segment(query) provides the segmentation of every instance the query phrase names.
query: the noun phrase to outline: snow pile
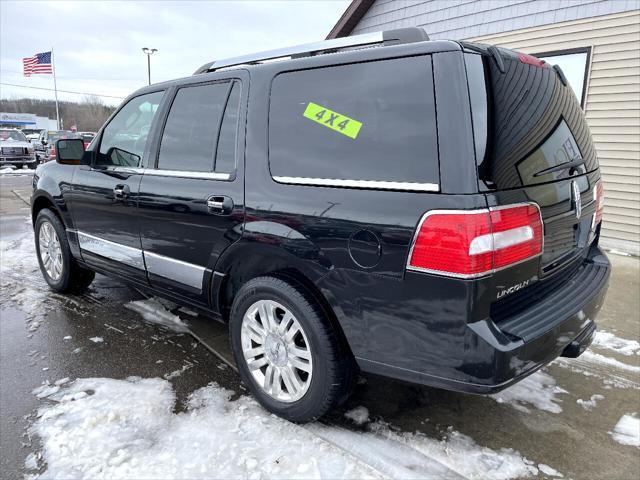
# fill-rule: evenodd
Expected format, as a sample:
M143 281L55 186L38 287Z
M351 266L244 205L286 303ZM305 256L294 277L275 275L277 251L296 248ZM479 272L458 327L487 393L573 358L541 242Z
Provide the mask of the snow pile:
M369 421L369 412L367 408L363 406L359 406L346 412L344 415L346 418L352 421L357 425L362 425Z
M596 364L599 364L614 368L625 371L636 373L640 373L640 367L621 362L611 357L607 357L603 355L587 350L578 358L581 360Z
M593 342L594 346L615 351L617 353L627 356L636 355L640 355L640 343L634 340L630 340L618 337L609 332L601 330L596 332Z
M129 302L124 306L140 314L146 322L158 325L161 327L178 332L188 332L188 326L178 316L171 313L165 305L165 301L155 297L147 299Z
M493 450L479 446L468 437L451 430L442 441L419 434L391 432L387 425L380 423L371 424L368 433L354 432L318 423L302 427L280 419L266 412L252 399L244 396L230 402L232 392L212 384L191 394L184 412L174 413L175 395L169 382L161 379L131 378L124 380L90 378L78 380L49 397L54 402L40 409L32 429L42 440L42 461L47 463L43 478L379 478L507 479L538 475L538 468L511 449Z
M496 451L478 445L469 437L453 430L449 430L445 438L439 441L419 433L396 433L391 431L386 424L379 422L371 426L371 431L366 433L356 432L332 426L327 426L317 423L305 427L323 439L345 450L361 461L373 467L384 476L390 478L413 479L433 478L444 479L500 479L521 478L537 474L538 470L532 463L520 456L518 452L506 448Z
M640 447L640 419L635 412L632 414L626 414L621 417L615 426L613 432L609 432L615 441L621 444Z
M95 336L97 337L91 337L88 339L94 343L102 343L104 341L103 337Z
M536 408L553 413L559 413L563 411L558 403L563 401L556 395L569 393L557 385L555 379L545 372L539 371L499 393L488 395L499 403L506 403L523 412L529 412L529 409L524 405L529 404Z
M576 402L580 405L586 410L589 411L596 407L597 403L597 401L603 400L605 397L599 394L595 394L591 396L590 400L577 399Z

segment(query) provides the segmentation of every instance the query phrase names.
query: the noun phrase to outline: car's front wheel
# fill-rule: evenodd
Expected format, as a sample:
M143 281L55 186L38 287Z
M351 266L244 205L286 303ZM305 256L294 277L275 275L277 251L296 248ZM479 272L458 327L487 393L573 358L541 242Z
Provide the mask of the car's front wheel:
M74 260L71 253L63 224L51 209L44 208L38 214L35 225L35 241L38 260L41 271L45 280L52 289L60 293L81 292L93 281L95 273L79 266Z
M268 410L282 417L295 422L307 422L320 417L346 397L349 391L353 375L353 360L350 354L341 346L336 332L315 300L300 285L275 277L260 277L247 282L237 294L232 307L230 332L233 351L241 376L259 402Z

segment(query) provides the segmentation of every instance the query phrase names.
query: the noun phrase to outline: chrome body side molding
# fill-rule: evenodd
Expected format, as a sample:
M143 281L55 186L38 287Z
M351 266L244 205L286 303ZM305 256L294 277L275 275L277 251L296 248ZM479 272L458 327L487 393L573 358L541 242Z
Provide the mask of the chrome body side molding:
M205 269L204 267L150 252L145 251L144 256L148 272L177 282L202 291Z
M86 251L135 268L166 278L193 288L202 292L204 277L206 269L200 266L154 253L131 247L107 240L77 230L67 230L77 235L81 251Z
M106 240L80 231L77 234L81 250L89 252L143 270L145 269L144 260L142 250Z

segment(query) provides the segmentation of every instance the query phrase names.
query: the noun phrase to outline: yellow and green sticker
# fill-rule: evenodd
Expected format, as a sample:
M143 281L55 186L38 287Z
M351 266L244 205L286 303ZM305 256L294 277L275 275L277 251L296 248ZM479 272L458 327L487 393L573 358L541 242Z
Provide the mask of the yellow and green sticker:
M309 102L304 112L303 116L330 129L356 140L356 138L362 126L362 123L356 120L312 102Z

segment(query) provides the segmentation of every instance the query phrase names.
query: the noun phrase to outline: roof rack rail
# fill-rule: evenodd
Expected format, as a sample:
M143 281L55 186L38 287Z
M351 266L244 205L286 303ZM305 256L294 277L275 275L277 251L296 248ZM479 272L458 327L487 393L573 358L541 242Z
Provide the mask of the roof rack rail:
M209 62L200 67L194 74L195 75L233 66L262 63L271 60L290 58L299 58L333 52L347 48L405 44L429 40L427 33L423 28L417 27L404 28L335 39L262 52L215 61Z

